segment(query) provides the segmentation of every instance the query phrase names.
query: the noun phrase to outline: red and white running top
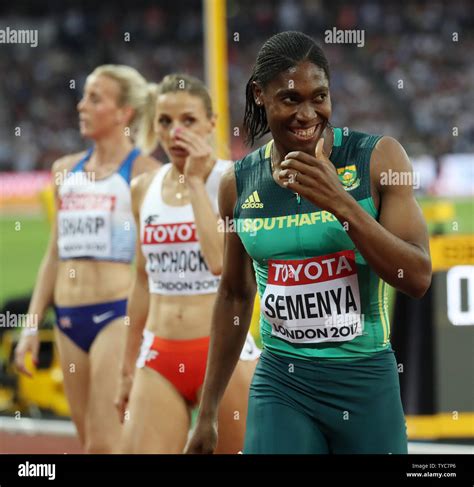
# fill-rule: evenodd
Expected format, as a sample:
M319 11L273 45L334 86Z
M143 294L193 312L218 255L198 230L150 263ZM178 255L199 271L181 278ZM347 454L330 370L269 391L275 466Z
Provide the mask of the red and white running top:
M150 293L165 295L194 295L216 293L221 278L212 274L209 270L202 254L197 234L192 204L181 206L171 206L165 203L162 198L162 192L163 180L173 164L167 164L158 170L145 195L140 211L140 235L142 252L146 260L146 269L148 276ZM218 216L218 204L217 199L220 180L223 174L231 165L232 161L217 160L206 182L206 187L214 212Z

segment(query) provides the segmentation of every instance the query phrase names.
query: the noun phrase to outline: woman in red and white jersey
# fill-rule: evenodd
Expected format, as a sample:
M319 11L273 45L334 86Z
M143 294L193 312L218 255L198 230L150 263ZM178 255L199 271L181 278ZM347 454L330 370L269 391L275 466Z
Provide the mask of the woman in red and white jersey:
M120 417L124 419L123 453L182 453L190 430L191 410L199 401L207 362L211 317L223 262L224 233L219 229L217 199L220 177L232 162L214 158L209 141L216 123L208 91L200 80L184 74L173 74L165 77L158 88L155 122L158 137L171 162L158 170L141 176L132 182L132 206L139 231L136 275L128 307L130 323L122 369L121 391L117 401ZM216 453L236 453L243 448L249 386L260 351L249 335L221 405L219 417L219 443Z
M114 410L114 399L117 393L117 372L111 370L111 357L117 356L124 344L126 325L126 301L132 281L131 265L135 249L135 224L131 209L130 179L159 167L156 160L147 156L156 144L153 122L156 85L151 85L133 68L120 65L103 65L95 69L87 78L82 99L77 105L81 135L95 144L87 151L65 156L54 163L52 168L57 218L53 221L50 242L42 262L29 308L29 316L34 316L40 323L50 304L54 304L57 317L56 340L59 349L65 389L71 412L82 445L88 453L114 453L121 434L121 425ZM30 351L36 364L40 341L36 330L25 329L15 351L15 362L20 372L32 375L25 365L25 357Z

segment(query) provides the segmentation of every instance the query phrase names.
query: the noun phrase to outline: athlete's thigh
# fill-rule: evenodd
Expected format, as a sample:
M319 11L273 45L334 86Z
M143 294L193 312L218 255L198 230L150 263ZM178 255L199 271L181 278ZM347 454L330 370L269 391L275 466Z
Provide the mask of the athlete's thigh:
M125 327L123 318L118 318L102 329L95 339L89 352L90 368L90 377L89 398L86 421L86 433L89 451L100 453L112 452L117 449L121 434L121 425L114 404L118 388L119 372L119 363L117 359L122 354L125 340Z
M59 357L63 375L64 388L69 405L72 419L76 426L81 443L84 447L85 441L85 418L86 414L89 390L89 356L68 337L55 327L55 334L56 342L59 352Z
M401 400L397 364L392 352L383 352L352 364L337 381L333 380L334 386L333 395L339 398L339 410L338 419L326 415L325 422L329 431L331 452L338 453L402 454L407 452L407 441L405 421Z
M257 362L257 360L248 360L250 361L239 360L236 366L222 399L219 410L218 421L218 441L215 453L237 453L243 449L248 406L249 390L250 386Z
M268 454L276 453L289 454L312 454L329 452L327 441L325 436L319 428L312 415L314 404L313 398L309 396L302 385L295 387L293 374L288 373L286 360L269 352L264 350L257 365L250 388L244 452L251 454L257 453Z
M136 369L128 409L125 414L125 418L121 446L121 453L163 453L167 454L182 453L186 444L190 423L190 415L188 406L182 396L168 380L154 370L146 367Z
M244 454L324 454L329 453L326 439L310 417L290 404L285 404L281 402L276 402L271 398L254 397L251 393L249 404L245 439Z
M330 445L332 453L349 454L407 454L407 440L405 419L402 407L398 385L394 384L390 387L389 383L385 388L376 393L366 397L365 401L357 399L357 408L353 413L348 405L344 418L332 423L337 429L331 436Z

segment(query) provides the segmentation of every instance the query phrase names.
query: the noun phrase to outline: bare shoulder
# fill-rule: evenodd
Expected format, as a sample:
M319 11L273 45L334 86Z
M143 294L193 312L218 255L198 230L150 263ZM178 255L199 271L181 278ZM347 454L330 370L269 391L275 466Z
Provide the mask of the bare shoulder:
M51 168L53 185L56 195L59 188L75 165L87 154L87 151L82 151L72 154L66 155L58 159L53 163Z
M159 169L162 165L162 163L153 157L149 156L139 155L133 164L132 179L144 173L150 172Z
M411 164L404 148L395 138L388 136L383 136L376 144L372 153L371 160L372 164L381 169L399 169L408 167L411 168Z
M371 158L370 170L372 179L380 190L386 189L387 187L381 187L380 182L383 177L395 173L410 173L412 170L412 165L404 148L395 138L388 136L383 136L376 144L372 153Z
M58 159L53 163L52 168L53 173L61 172L65 170L68 171L70 170L86 155L87 151L83 151L72 154L66 155Z
M131 192L133 201L138 201L140 205L142 199L159 170L159 167L154 170L142 173L135 177L131 181Z
M222 217L227 217L232 218L235 204L236 204L237 196L236 180L235 175L234 166L232 165L226 169L222 175L220 182L219 189L219 207L220 213Z

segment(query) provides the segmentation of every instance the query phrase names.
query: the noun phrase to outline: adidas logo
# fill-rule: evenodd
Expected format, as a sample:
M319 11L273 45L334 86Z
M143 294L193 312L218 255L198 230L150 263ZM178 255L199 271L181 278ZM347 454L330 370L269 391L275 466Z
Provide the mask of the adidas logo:
M263 208L263 204L260 199L257 191L255 191L248 197L247 197L241 207L244 209L257 208Z

